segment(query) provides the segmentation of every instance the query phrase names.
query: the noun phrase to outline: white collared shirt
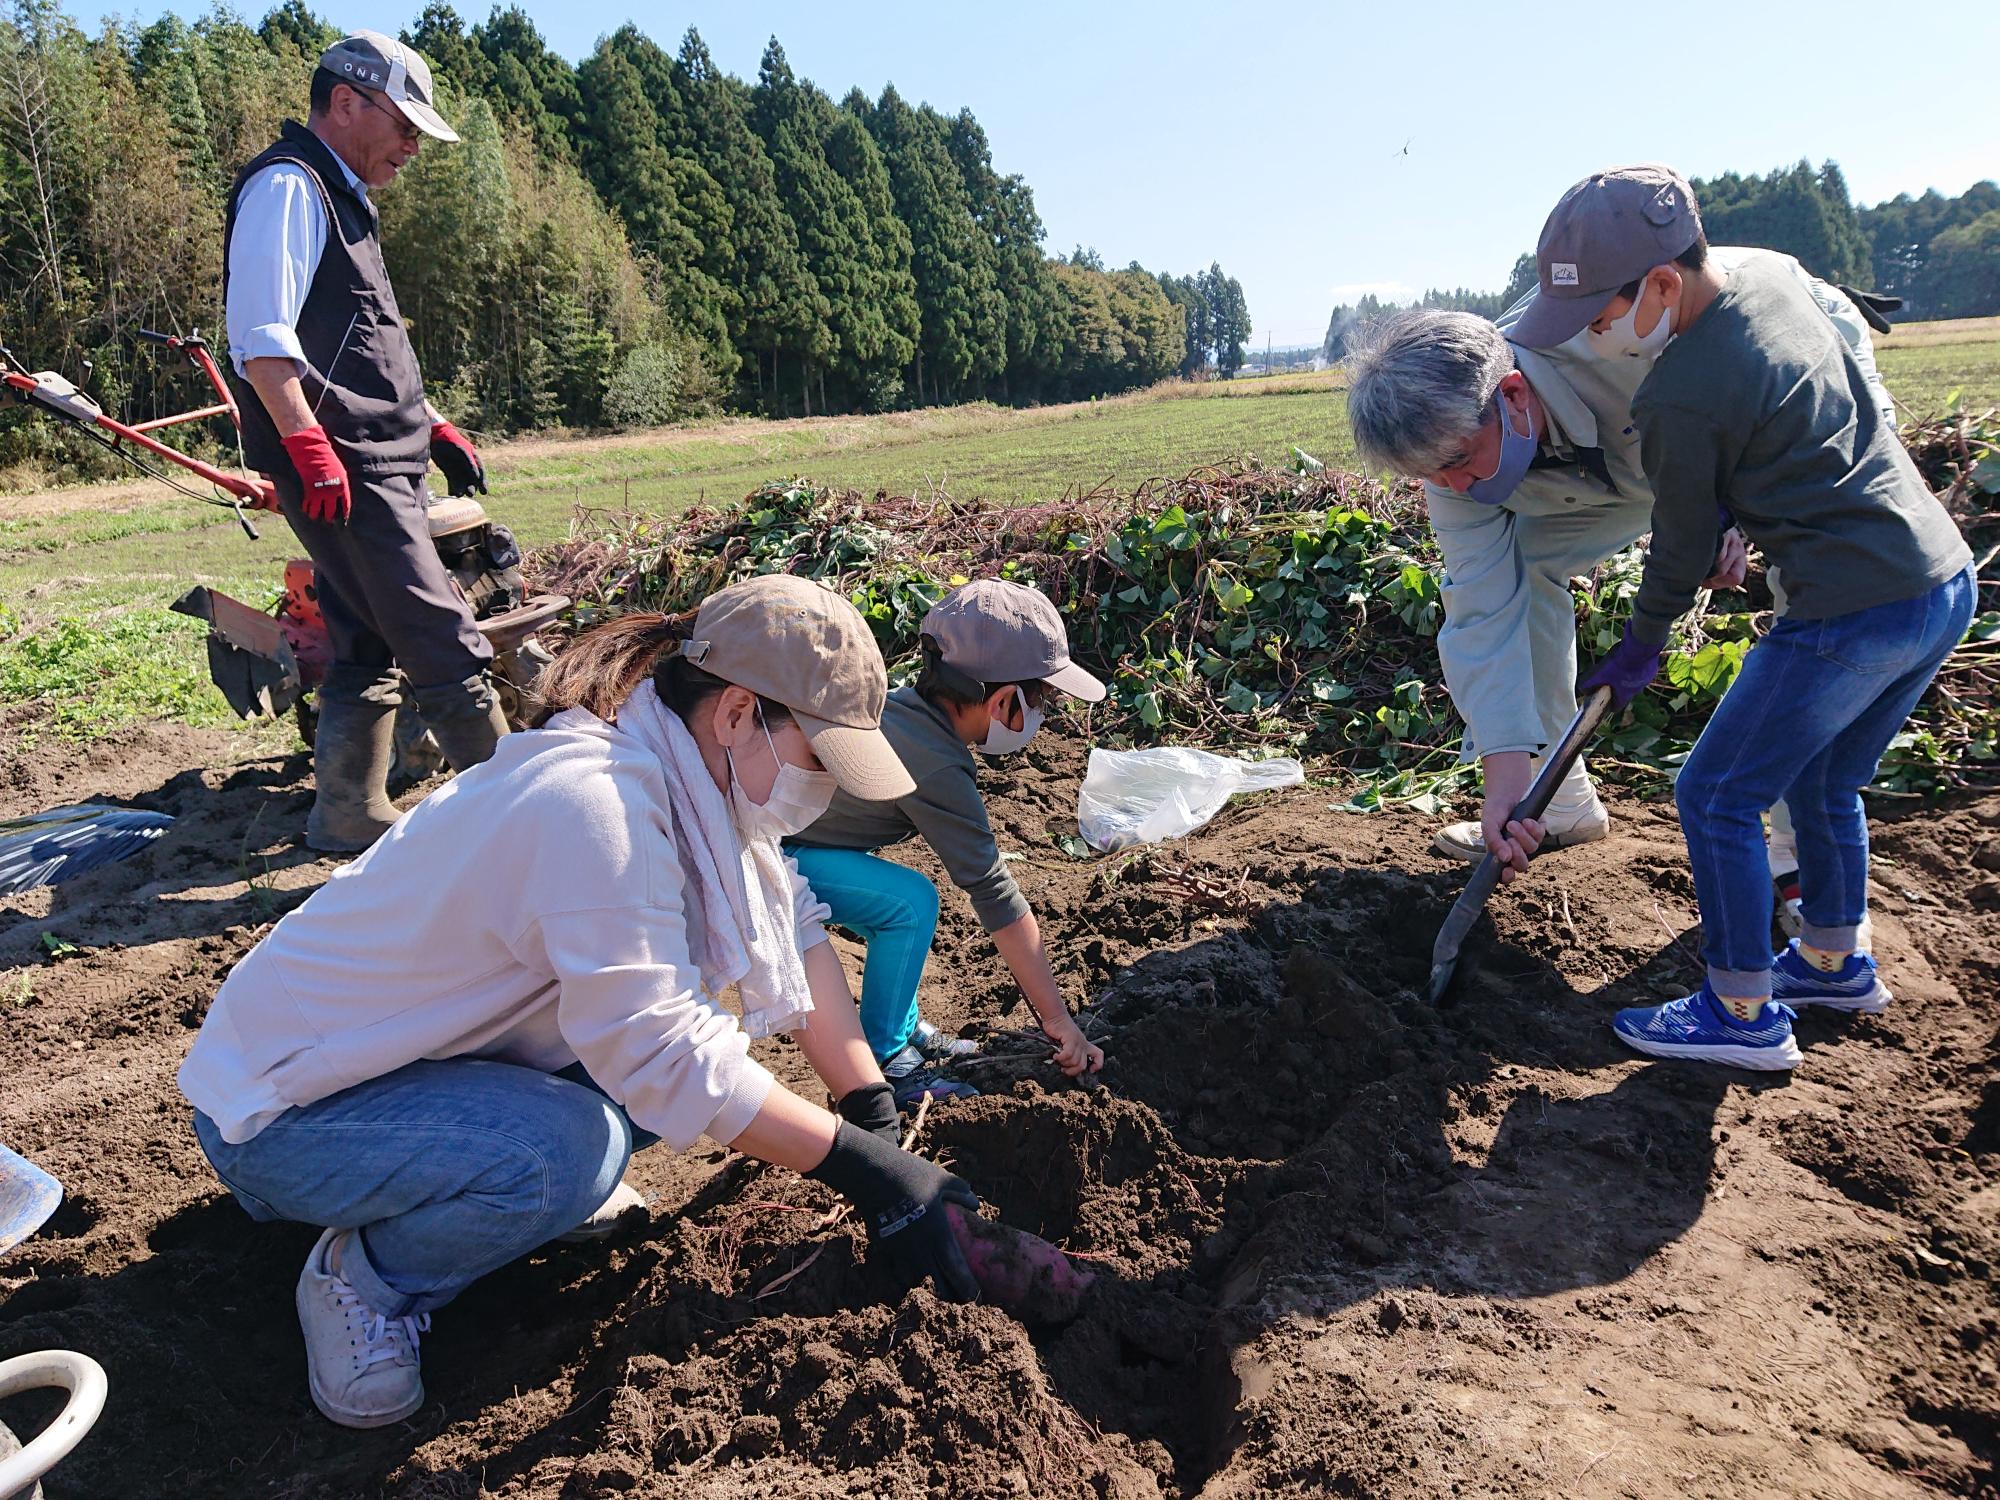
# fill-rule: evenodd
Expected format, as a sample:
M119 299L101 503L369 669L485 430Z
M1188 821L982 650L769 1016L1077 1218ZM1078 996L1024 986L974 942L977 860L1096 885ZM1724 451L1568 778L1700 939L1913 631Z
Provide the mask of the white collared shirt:
M288 357L302 378L309 368L295 330L324 249L329 228L326 209L314 184L302 168L287 161L268 166L245 183L238 197L235 224L228 251L229 282L225 311L225 329L230 359L240 376L247 360L266 357ZM335 152L334 157L350 186L365 198L367 187Z

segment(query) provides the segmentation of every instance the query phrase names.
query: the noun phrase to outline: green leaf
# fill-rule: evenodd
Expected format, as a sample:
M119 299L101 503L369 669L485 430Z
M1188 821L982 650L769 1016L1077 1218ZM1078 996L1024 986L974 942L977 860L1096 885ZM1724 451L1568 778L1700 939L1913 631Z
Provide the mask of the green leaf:
M47 956L52 960L57 960L77 954L82 951L78 946L51 932L43 932L40 936L40 943Z

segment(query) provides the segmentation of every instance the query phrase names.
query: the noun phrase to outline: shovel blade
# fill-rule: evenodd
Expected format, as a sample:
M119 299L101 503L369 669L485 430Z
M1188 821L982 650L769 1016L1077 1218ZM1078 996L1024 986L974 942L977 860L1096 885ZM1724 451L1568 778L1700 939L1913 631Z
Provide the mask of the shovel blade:
M1428 992L1428 1002L1434 1006L1440 1003L1450 986L1457 968L1458 960L1455 954L1451 957L1434 963L1431 970Z
M33 1233L50 1217L61 1202L63 1191L58 1179L4 1146L0 1146L0 1255L5 1253Z

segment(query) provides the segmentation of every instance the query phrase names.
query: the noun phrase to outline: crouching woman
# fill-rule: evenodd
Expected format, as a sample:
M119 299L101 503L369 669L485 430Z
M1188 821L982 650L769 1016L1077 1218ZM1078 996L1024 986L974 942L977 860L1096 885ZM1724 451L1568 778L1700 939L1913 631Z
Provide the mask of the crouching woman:
M907 796L913 784L880 731L886 670L866 624L847 602L807 581L768 575L730 586L708 599L686 627L657 615L631 615L581 637L543 679L554 717L427 798L267 935L224 981L179 1076L202 1151L251 1217L323 1226L296 1287L313 1400L331 1420L359 1428L401 1421L424 1403L417 1346L431 1314L479 1277L559 1237L588 1231L638 1200L620 1180L633 1148L661 1140L683 1151L703 1136L826 1182L860 1209L875 1247L910 1281L932 1275L944 1296L970 1298L976 1289L940 1210L946 1201L977 1204L965 1182L895 1145L895 1111L810 890L778 845L821 813L836 787L871 800ZM838 1103L833 1114L792 1094L747 1054L751 1037L789 1030ZM717 1002L733 984L741 998L742 1022Z

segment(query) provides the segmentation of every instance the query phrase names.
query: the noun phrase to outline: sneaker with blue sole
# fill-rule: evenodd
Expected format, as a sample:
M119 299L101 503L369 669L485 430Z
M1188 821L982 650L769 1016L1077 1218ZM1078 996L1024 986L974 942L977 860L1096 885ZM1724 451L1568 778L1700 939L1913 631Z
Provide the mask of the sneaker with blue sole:
M1872 1014L1884 1011L1894 997L1881 982L1872 956L1862 951L1849 954L1841 969L1830 973L1819 969L1803 957L1796 938L1772 960L1773 999L1793 1007L1810 1005L1852 1012Z
M1697 993L1656 1006L1621 1010L1612 1021L1614 1032L1628 1045L1650 1056L1716 1062L1758 1071L1783 1071L1796 1067L1803 1059L1792 1033L1793 1010L1782 1004L1766 1004L1754 1022L1739 1022L1732 1018L1705 983Z

